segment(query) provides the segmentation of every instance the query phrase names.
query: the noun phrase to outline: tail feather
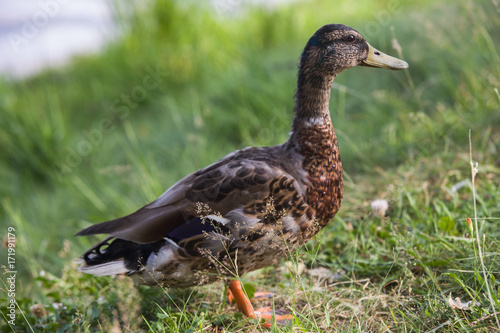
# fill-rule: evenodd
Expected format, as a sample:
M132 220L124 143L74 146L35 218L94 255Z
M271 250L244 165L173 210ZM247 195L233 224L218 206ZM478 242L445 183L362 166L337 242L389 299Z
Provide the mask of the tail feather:
M157 253L161 247L167 242L163 240L148 244L140 244L120 239L115 239L108 237L85 253L81 258L84 263L78 268L82 272L100 276L104 275L129 274L142 270L146 264L151 253Z
M127 274L131 273L130 269L126 268L123 260L121 261L113 261L95 265L89 265L85 263L77 269L81 272L98 276L114 275L123 274Z

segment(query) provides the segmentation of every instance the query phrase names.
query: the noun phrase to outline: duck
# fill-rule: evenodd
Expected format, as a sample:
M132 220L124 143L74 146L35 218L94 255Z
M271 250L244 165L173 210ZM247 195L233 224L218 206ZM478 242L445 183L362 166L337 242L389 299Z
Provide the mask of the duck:
M288 321L292 316L272 312L269 308L263 310L255 309L242 288L241 277L245 273L276 264L281 259L305 244L330 222L340 208L343 196L343 169L329 108L331 86L337 75L346 69L358 66L399 70L408 68L407 62L383 53L370 45L359 32L343 24L328 24L317 30L307 42L300 58L295 96L294 115L288 140L282 144L266 147L249 147L233 152L216 162L186 176L170 187L154 201L126 216L90 226L78 232L77 236L107 234L106 238L81 255L79 271L98 276L126 274L140 284L153 286L158 285L171 288L185 288L203 285L223 279L227 282L229 294L246 317L260 320L263 327L269 328L274 324Z

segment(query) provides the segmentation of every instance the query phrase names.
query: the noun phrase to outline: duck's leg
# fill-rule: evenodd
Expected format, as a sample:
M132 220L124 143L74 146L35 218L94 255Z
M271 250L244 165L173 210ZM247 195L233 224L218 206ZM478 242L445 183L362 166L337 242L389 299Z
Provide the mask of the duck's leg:
M250 300L250 302L261 301L267 299L272 299L274 295L272 292L255 292L253 296ZM229 303L235 303L235 299L230 289L228 289L228 295L227 295Z
M266 323L260 324L266 328L272 328L272 320L274 316L274 318L278 324L287 324L290 320L294 318L293 315L275 313L273 316L273 312L271 307L267 307L263 308L255 309L254 308L244 291L239 280L231 280L228 284L230 296L229 294L228 297L231 301L231 294L233 299L236 303L239 310L246 316L250 318L257 319L264 319ZM275 312L281 312L280 310Z

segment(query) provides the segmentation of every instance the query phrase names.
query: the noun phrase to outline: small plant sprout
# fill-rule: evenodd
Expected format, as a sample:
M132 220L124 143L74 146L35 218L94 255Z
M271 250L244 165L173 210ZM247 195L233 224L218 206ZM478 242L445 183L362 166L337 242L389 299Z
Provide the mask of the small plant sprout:
M474 233L473 223L471 219L472 218L468 218L466 219L467 223L467 226L471 237L475 236L474 235L473 231Z

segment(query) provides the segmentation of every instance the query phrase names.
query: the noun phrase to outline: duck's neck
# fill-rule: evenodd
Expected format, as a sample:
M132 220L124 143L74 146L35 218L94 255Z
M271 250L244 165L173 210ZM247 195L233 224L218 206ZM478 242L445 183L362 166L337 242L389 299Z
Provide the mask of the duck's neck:
M300 146L309 145L313 142L315 143L336 140L331 121L329 109L330 91L335 75L322 75L308 72L302 68L300 68L296 93L296 100L294 110L295 115L292 126L292 134L290 139L295 144Z
M336 138L330 116L329 105L330 91L335 75L323 76L312 76L300 70L296 96L295 115L292 127L292 133L287 146L293 149L302 159L302 168L307 172L305 181L308 185L305 198L310 208L308 212L309 222L314 224L302 224L304 239L308 239L329 222L339 208L343 194L343 182L342 167ZM316 223L319 228L312 227Z
M294 126L296 121L302 121L302 119L312 119L329 115L329 103L331 86L335 77L332 75L317 75L314 73L303 73L302 70L299 74L297 86L295 108L294 106L295 117Z

